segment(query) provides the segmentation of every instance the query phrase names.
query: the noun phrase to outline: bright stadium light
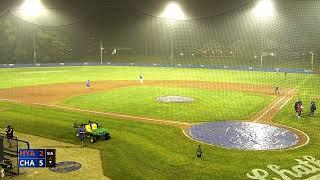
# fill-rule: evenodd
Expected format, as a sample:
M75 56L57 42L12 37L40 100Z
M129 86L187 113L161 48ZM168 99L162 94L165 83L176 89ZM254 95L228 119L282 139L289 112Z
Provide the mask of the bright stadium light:
M173 33L173 29L172 29L176 21L182 20L186 20L186 17L182 9L178 3L174 2L169 2L160 16L161 18L166 19L169 23L168 25L170 29L170 39L171 45L170 43L171 49L171 53L170 58L173 59L174 57L174 44Z
M42 14L43 14L44 8L43 3L42 5L41 0L25 0L21 7L24 16L29 17L36 17Z
M263 18L272 18L274 14L274 6L272 0L260 0L257 5L255 9L255 13L256 17L260 19Z
M171 21L184 20L186 19L186 17L179 4L175 2L170 2L165 8L163 12L160 16L162 18L167 19Z
M34 19L40 16L41 14L41 16L45 15L45 8L42 3L41 0L24 0L23 4L20 7L21 11L20 11L22 16L25 18L30 19ZM35 65L37 60L36 42L36 31L34 28L33 37L33 59Z

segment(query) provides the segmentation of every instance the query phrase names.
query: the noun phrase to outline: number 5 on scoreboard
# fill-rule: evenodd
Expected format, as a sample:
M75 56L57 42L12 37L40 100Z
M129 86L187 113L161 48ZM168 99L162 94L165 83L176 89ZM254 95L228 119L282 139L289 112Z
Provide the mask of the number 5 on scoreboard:
M44 160L40 159L39 162L39 167L44 167L45 165L44 164Z

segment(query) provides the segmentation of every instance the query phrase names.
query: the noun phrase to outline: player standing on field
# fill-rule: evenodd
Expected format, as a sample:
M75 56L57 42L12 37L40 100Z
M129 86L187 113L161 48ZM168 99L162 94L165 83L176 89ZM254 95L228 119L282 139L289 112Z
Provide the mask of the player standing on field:
M297 118L298 114L298 105L301 101L300 98L296 101L295 102L294 107L295 111L295 115Z
M82 148L84 145L84 140L86 135L86 131L84 126L82 123L81 125L78 129L77 132L78 130L79 137L78 135L81 145Z
M310 116L314 116L316 108L316 105L314 101L311 101L310 108Z
M90 88L91 86L91 84L90 80L87 80L86 83L86 88Z
M6 133L9 146L9 148L12 148L13 134L13 128L9 125L8 125L5 131Z
M275 88L275 94L278 94L279 96L280 92L279 91L280 87L278 86L276 87Z
M143 84L143 76L141 75L139 75L139 79L142 86Z
M301 118L302 112L303 107L304 109L302 102L303 101L299 101L297 105L297 114L298 112L297 117L300 118Z

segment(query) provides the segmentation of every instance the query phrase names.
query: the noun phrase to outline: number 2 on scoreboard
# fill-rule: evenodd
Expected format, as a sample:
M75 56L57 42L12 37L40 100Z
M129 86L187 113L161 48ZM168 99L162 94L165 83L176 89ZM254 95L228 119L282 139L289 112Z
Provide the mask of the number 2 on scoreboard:
M39 157L43 157L44 155L44 151L43 150L39 150Z

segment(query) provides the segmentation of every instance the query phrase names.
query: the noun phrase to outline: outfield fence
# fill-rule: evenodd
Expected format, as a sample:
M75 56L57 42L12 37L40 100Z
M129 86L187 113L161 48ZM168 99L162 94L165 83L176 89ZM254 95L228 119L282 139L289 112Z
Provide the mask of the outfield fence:
M81 62L77 63L48 63L26 64L0 64L0 68L14 68L35 67L54 67L75 66L127 66L148 67L169 67L174 68L172 67L179 68L193 68L214 69L236 70L245 71L250 71L271 72L293 73L312 74L316 72L311 70L310 69L298 68L282 68L262 67L264 68L259 67L239 66L214 65L204 65L182 64L178 64L174 65L170 64L155 64L157 63L152 64L132 63L121 63L109 62L101 63L95 62L97 63L91 62Z

